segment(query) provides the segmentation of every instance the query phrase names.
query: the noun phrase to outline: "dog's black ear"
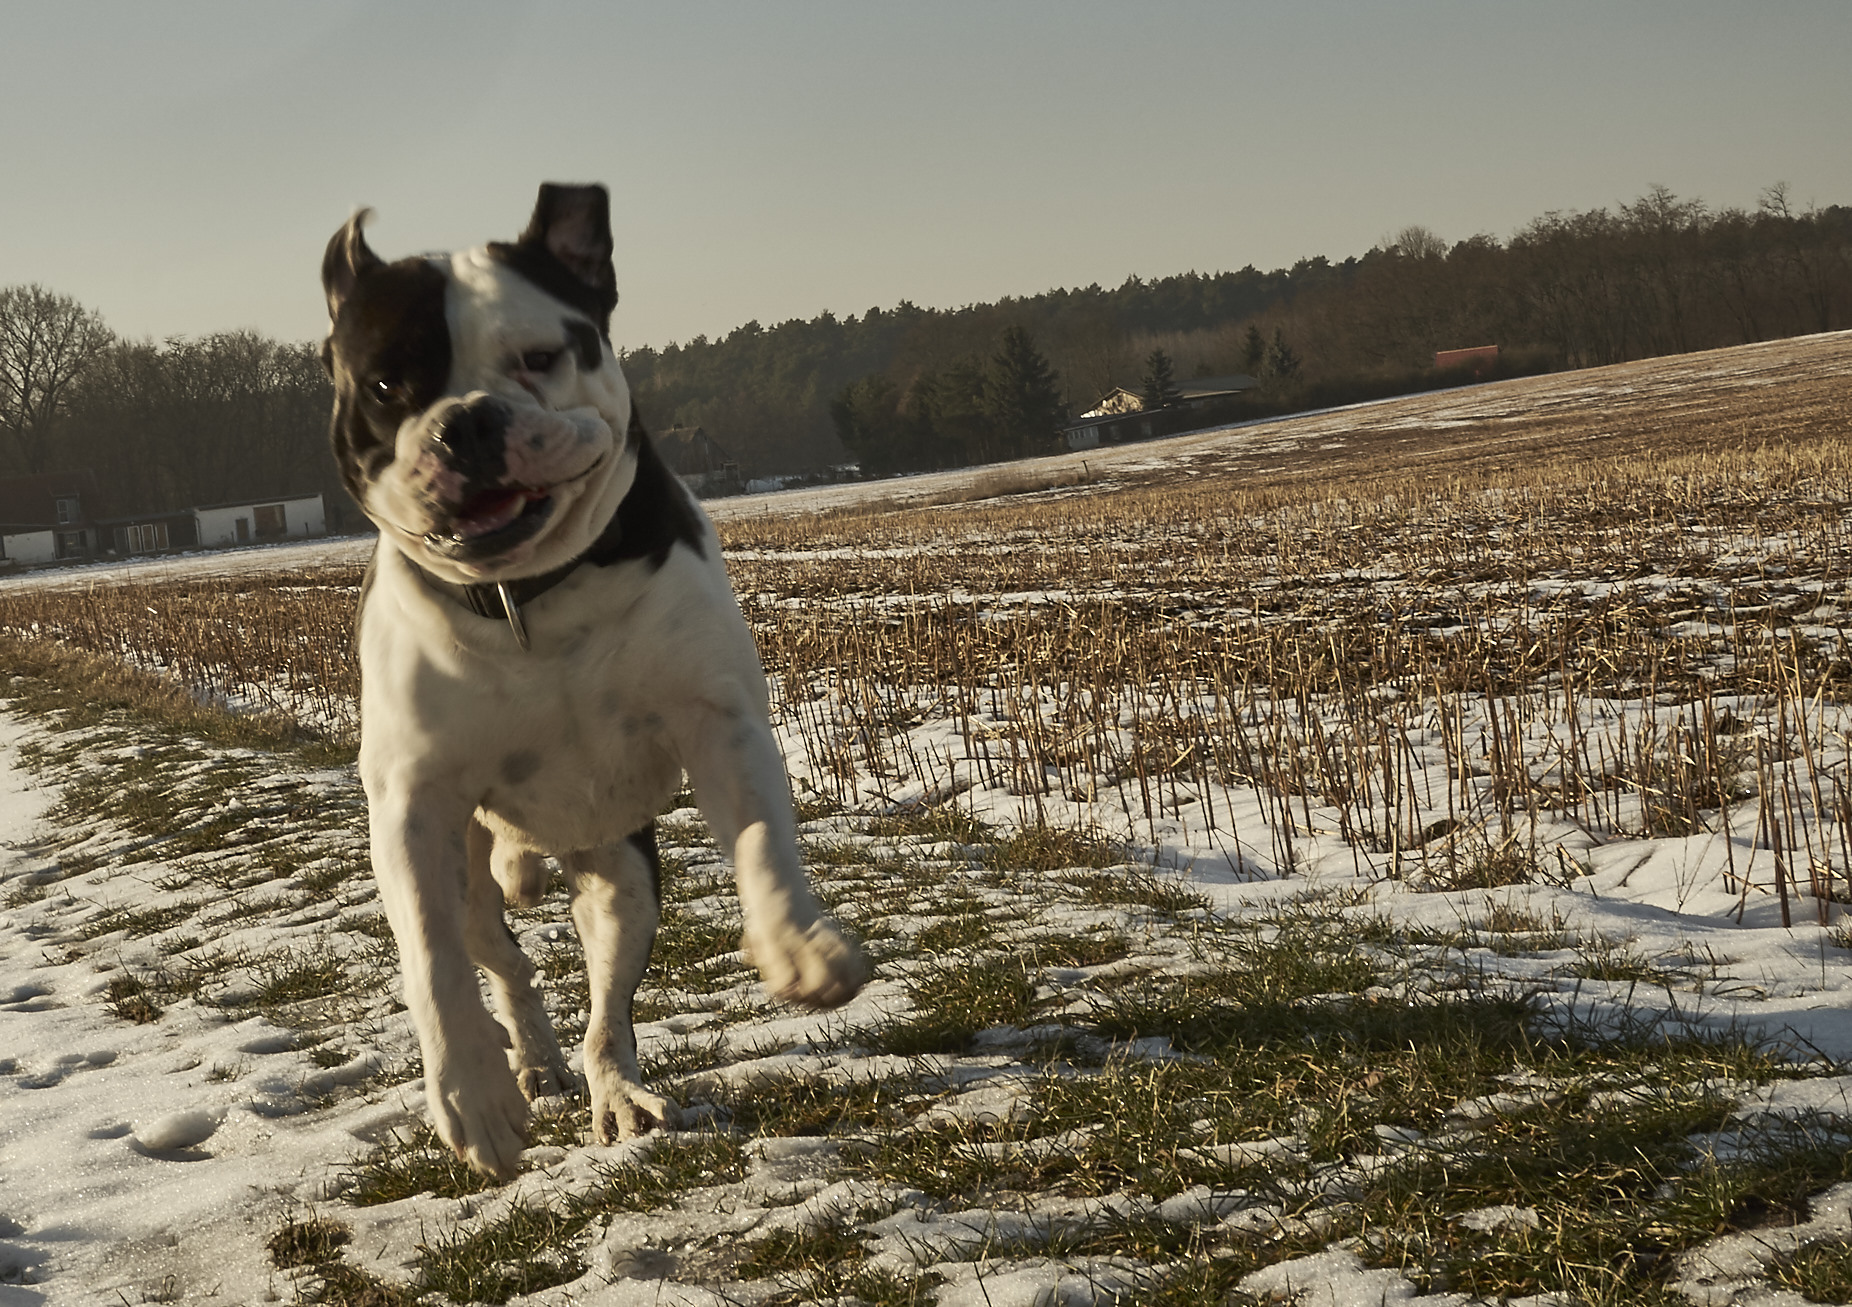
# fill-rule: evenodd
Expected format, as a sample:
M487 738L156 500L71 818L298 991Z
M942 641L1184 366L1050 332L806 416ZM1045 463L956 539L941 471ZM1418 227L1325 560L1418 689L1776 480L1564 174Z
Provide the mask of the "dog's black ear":
M362 273L384 265L383 261L368 247L363 234L363 226L372 216L371 209L361 209L331 239L325 252L322 268L322 277L331 322L338 317L341 306L351 294Z
M612 263L613 240L610 228L608 192L603 185L541 184L534 213L518 244L545 249L579 279L614 306L616 301L615 275Z

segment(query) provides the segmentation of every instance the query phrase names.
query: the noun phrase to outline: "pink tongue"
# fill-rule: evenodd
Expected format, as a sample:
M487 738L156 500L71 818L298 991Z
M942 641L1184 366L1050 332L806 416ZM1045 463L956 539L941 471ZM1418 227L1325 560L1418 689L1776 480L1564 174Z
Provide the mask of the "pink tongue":
M529 499L528 493L520 487L486 493L478 497L467 506L467 511L456 519L456 534L463 538L472 538L490 533L505 526L521 514Z

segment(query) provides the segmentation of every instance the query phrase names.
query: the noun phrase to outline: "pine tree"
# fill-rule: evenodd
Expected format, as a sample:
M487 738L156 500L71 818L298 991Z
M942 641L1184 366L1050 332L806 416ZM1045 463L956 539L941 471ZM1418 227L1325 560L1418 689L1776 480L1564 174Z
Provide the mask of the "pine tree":
M1057 387L1057 377L1025 328L1016 326L1005 329L998 352L992 358L983 381L982 408L995 427L998 457L1011 457L1044 452L1052 448L1066 415Z
M1249 375L1259 375L1266 356L1266 343L1257 325L1250 322L1245 335L1243 345L1243 360Z
M1297 355L1286 341L1281 330L1276 328L1273 340L1267 350L1266 365L1268 374L1275 379L1288 380L1296 374L1301 363Z
M1179 398L1179 393L1174 383L1174 370L1171 358L1161 349L1155 349L1146 359L1146 369L1141 383L1144 409L1155 410L1169 406Z

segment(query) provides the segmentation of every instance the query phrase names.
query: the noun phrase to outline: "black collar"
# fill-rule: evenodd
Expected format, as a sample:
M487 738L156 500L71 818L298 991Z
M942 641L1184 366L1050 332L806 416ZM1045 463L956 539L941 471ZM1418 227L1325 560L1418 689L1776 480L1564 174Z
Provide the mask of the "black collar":
M603 566L622 558L623 514L620 505L600 535L585 551L556 568L544 573L496 583L465 584L448 581L436 576L408 558L414 571L432 589L451 598L480 617L508 621L521 647L526 649L528 641L520 609L559 584L585 563Z
M407 561L428 586L483 618L508 622L519 645L525 650L529 644L520 609L562 582L586 562L601 567L625 560L646 558L659 569L676 543L682 543L705 557L704 529L689 492L661 460L633 407L625 444L635 451L637 466L632 484L598 538L583 553L547 573L502 582L472 585L449 582L431 574L407 556Z

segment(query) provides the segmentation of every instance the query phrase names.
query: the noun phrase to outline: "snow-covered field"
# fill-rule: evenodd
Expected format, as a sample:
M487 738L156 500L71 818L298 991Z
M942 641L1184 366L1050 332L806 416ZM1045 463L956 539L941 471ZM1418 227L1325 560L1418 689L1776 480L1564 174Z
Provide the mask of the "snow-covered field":
M1839 904L1852 895L1852 717L1842 705L1851 507L1841 446L1852 337L1841 335L1434 395L1021 466L715 503L774 681L815 875L880 965L876 982L843 1012L809 1016L771 1007L742 964L724 869L691 809L664 817L671 910L638 1014L645 1066L693 1112L690 1132L604 1150L579 1144L570 1112L538 1129L525 1176L501 1189L460 1180L421 1145L422 1085L364 855L364 807L349 767L197 740L131 713L88 717L18 681L0 745L0 1303L384 1301L410 1283L440 1301L733 1303L831 1298L976 1304L1219 1300L1229 1292L1348 1304L1498 1296L1501 1283L1569 1301L1597 1281L1546 1268L1479 1282L1465 1267L1567 1246L1587 1194L1464 1182L1473 1164L1537 1131L1689 1107L1651 1186L1601 1192L1642 1229L1612 1261L1611 1296L1776 1302L1770 1269L1803 1245L1852 1238L1850 1178L1815 1160L1798 1209L1757 1196L1704 1225L1657 1210L1800 1131L1811 1158L1852 1141L1852 955ZM158 601L164 586L359 566L367 542L337 541L0 581L0 627L10 594L100 587ZM1427 1012L1479 1023L1475 1049L1514 1011L1530 1036L1454 1080L1370 1033ZM1679 489L1574 523L1524 476L1562 454ZM548 1002L568 1035L584 1022L568 913L560 894L512 924L547 971ZM337 1250L280 1268L272 1238L323 1221L346 1231ZM1790 475L1712 430L1744 431L1820 461ZM1342 504L1322 466L1420 512ZM1123 521L1095 510L1109 491L1133 496ZM1229 520L1196 531L1209 498L1229 501ZM1433 486L1382 483L1411 466Z

